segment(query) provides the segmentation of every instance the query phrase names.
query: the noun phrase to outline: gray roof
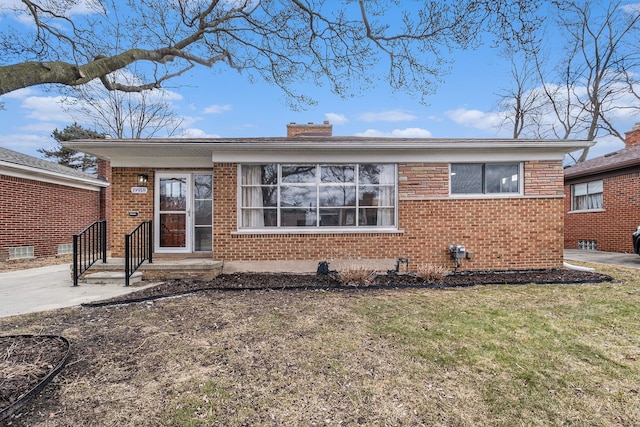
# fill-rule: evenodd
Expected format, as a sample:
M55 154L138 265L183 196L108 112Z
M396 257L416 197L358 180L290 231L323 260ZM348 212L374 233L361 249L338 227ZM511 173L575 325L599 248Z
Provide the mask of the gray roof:
M574 178L619 170L627 168L640 166L640 145L635 145L595 158L574 165L569 167L565 168L564 173L565 178Z
M8 163L33 169L36 169L48 172L65 175L77 178L95 180L97 176L84 172L56 163L48 161L25 154L11 150L6 148L0 147L0 163Z

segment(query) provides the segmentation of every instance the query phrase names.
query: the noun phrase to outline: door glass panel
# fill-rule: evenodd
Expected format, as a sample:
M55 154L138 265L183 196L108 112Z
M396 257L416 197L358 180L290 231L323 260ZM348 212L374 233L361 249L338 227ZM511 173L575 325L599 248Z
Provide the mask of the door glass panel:
M212 251L213 200L212 199L213 194L212 189L212 175L208 174L195 174L193 177L193 228L193 251Z
M212 222L212 206L211 201L207 200L196 200L194 203L194 218L196 226L202 225L206 225L211 226Z
M194 180L194 197L196 200L203 199L212 199L212 175L195 175Z
M208 228L202 227L196 227L195 230L195 234L194 251L212 251L212 230L209 226Z
M160 214L160 247L181 248L186 247L186 216L183 214Z
M160 211L185 211L187 204L187 185L186 178L160 178Z

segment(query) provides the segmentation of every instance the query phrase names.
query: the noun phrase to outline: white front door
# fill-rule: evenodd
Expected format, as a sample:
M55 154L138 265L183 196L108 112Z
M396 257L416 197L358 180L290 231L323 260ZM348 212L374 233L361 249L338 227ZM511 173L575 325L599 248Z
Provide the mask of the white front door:
M199 173L157 173L155 181L155 251L164 253L207 252L212 250L212 175Z

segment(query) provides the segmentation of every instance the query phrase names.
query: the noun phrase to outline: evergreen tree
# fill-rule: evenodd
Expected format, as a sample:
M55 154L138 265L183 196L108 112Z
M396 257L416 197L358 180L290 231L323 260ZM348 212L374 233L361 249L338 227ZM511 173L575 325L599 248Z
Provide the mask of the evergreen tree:
M55 159L58 163L71 168L85 172L92 173L96 173L97 161L95 157L66 148L61 145L61 141L66 141L80 139L105 139L104 135L92 130L86 129L76 123L66 127L60 132L57 128L52 132L52 136L57 142L56 148L49 150L43 148L36 150L43 155L46 159Z

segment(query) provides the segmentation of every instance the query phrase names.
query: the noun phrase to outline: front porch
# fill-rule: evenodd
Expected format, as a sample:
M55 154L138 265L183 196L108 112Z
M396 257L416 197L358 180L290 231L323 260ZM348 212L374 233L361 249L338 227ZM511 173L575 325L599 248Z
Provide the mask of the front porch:
M178 279L193 279L210 280L222 273L223 262L201 257L163 258L158 258L154 256L152 264L145 260L131 278L131 283L142 281L156 281ZM79 283L113 283L124 284L125 276L125 258L108 258L106 263L98 261L80 276Z

